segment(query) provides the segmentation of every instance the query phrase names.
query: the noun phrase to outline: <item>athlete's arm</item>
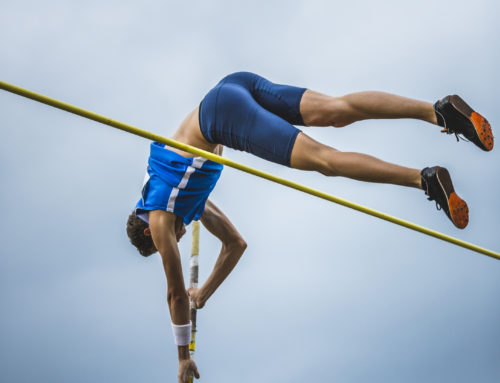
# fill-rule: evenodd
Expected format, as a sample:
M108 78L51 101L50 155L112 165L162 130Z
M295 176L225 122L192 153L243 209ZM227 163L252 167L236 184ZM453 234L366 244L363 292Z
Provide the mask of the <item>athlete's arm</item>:
M246 248L246 243L231 222L217 206L208 200L206 204L204 212L201 218L201 221L208 231L222 241L222 247L220 253L212 272L202 287L197 290L190 291L191 297L198 308L203 307L206 302L231 272L239 260Z
M167 299L172 321L175 325L183 325L190 323L189 306L189 301L184 282L180 257L175 230L176 215L168 212L159 210L154 210L149 213L149 224L152 237L156 247L161 255L164 269L167 280ZM189 345L184 346L178 346L179 369L178 378L178 382L187 382L187 376L194 374L199 377L194 361L190 360Z

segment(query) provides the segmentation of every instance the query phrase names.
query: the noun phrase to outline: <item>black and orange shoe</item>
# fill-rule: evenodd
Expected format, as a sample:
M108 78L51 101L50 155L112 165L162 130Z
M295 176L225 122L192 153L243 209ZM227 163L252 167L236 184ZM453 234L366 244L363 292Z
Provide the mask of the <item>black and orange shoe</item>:
M468 207L465 201L458 196L454 190L450 175L446 168L436 166L424 168L421 172L422 182L422 187L428 197L428 200L435 200L438 210L443 210L457 228L462 229L466 227L468 223Z
M494 144L494 139L490 124L483 116L476 112L463 100L457 95L450 95L438 101L434 104L434 108L438 121L438 125L444 128L442 132L449 134L455 134L458 139L460 135L471 141L484 151L492 151Z

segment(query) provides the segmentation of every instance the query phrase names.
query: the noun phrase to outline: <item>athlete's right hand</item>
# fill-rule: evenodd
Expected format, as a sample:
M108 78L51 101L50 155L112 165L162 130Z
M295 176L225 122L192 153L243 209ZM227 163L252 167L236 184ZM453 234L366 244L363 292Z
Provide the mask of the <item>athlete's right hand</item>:
M189 377L193 377L193 376L197 379L201 378L200 377L197 367L195 363L192 359L185 359L179 361L178 379L178 383L188 383L189 379Z
M201 301L199 289L197 288L189 288L187 291L189 297L193 302L195 306L196 309L200 309L204 307L205 303L206 302Z

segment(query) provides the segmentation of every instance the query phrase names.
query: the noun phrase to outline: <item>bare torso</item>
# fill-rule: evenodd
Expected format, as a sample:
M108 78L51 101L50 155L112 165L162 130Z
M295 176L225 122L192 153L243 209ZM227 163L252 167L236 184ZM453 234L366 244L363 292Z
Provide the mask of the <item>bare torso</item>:
M214 153L222 153L222 145L209 143L203 136L200 129L199 120L199 106L187 115L187 116L182 122L172 137L172 139L180 142L189 145ZM169 149L185 157L194 157L193 154L168 146Z

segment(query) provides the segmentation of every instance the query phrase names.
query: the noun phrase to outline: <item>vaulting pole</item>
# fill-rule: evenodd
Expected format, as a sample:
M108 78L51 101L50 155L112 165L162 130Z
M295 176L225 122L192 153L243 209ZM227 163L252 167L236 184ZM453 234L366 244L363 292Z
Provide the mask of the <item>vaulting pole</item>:
M190 279L189 288L198 288L198 274L199 268L198 264L199 250L199 241L200 225L199 221L193 221L192 226L192 246L190 260ZM192 325L191 341L189 347L190 355L193 360L194 358L196 342L197 322L197 311L195 305L191 300L190 305L190 314ZM193 383L193 377L190 377L188 381L189 383Z
M500 260L500 253L476 245L413 223L343 199L323 192L265 172L247 166L192 146L184 144L138 128L80 108L16 86L0 81L0 89L2 89L69 112L122 130L179 149L237 169L271 181L303 192L350 208L413 230L488 256Z

